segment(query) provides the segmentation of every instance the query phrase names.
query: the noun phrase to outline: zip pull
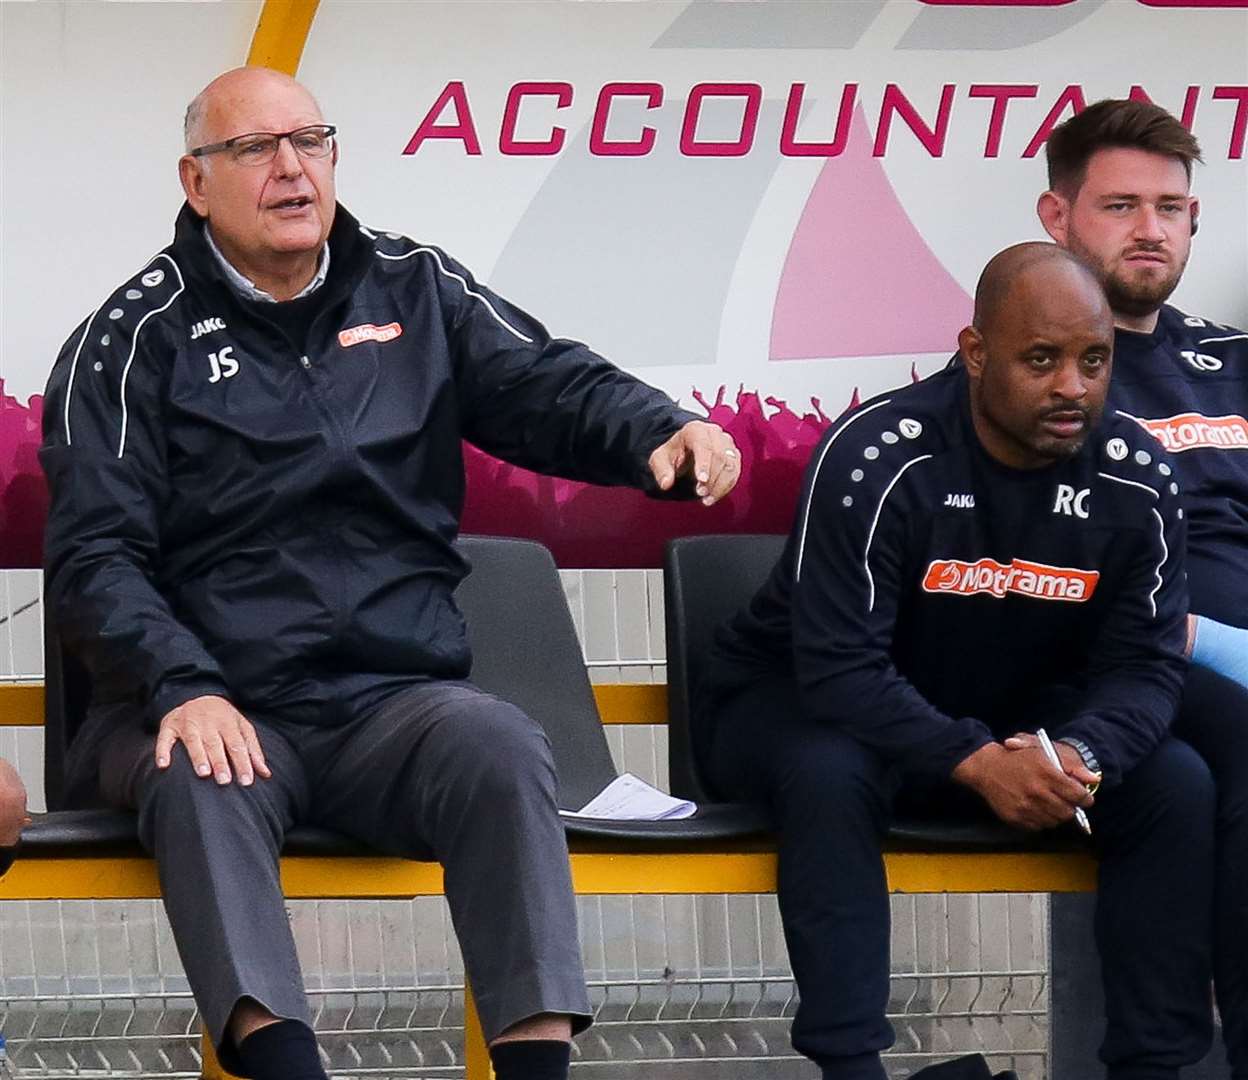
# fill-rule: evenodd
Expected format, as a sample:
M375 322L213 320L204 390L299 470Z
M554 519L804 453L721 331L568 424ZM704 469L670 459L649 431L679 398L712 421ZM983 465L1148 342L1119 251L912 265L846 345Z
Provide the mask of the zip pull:
M305 369L311 369L311 363L309 357L303 354L300 358L300 362Z

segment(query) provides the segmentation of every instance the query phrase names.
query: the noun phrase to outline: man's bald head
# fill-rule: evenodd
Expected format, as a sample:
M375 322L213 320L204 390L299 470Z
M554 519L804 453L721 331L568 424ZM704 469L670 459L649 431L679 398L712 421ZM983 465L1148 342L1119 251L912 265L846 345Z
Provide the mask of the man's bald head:
M208 84L188 107L186 118L187 153L179 159L179 175L191 210L206 222L214 243L234 268L278 300L294 297L312 280L334 221L336 202L334 174L339 147L312 94L290 75L257 66L227 71Z
M184 120L184 133L186 150L231 137L244 132L220 132L222 114L228 117L239 106L271 94L275 89L305 95L318 119L322 118L320 108L312 94L290 75L269 68L251 66L232 69L213 79L188 105Z
M972 417L982 445L996 459L1015 468L1036 468L1077 453L1100 418L1109 379L1113 342L1113 318L1098 279L1075 256L1049 243L1023 243L1004 250L987 263L976 289L974 323L959 334L960 351L968 373Z
M988 332L996 317L1012 303L1025 302L1025 298L1012 295L1016 287L1027 293L1035 286L1042 288L1059 283L1079 291L1086 290L1089 300L1097 296L1104 302L1103 291L1095 275L1073 254L1050 242L1025 242L1006 248L992 258L982 272L975 292L973 326L982 333Z

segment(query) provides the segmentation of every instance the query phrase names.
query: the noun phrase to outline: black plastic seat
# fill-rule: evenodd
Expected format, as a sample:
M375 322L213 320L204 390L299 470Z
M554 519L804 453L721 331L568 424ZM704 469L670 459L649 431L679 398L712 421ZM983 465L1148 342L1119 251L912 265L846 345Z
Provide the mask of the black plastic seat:
M696 800L708 815L715 806L701 777L691 743L691 692L698 684L716 627L749 602L781 555L785 540L783 536L738 534L681 538L669 542L665 563L665 601L669 719L669 770L673 793ZM893 851L1060 851L1085 849L1078 837L1063 830L1048 830L1036 834L1024 833L986 817L984 821L959 819L897 818L890 831L886 846ZM767 823L762 808L720 803L721 820L735 822L739 836L753 835Z
M473 681L481 687L518 705L544 727L551 741L559 782L559 805L576 811L617 777L558 572L550 553L541 544L519 540L465 537L460 546L474 568L456 595L467 620L474 656ZM718 807L679 821L637 822L579 821L565 823L569 836L604 840L699 841L743 835L738 823Z

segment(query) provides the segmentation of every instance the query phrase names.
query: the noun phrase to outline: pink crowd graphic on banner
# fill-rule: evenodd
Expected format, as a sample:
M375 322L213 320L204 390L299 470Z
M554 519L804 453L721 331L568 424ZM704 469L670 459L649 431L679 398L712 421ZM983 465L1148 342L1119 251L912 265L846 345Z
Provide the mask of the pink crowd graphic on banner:
M598 487L541 475L507 464L465 444L468 497L462 521L463 531L531 538L550 546L561 566L589 568L628 568L661 566L663 547L669 537L708 532L784 532L790 524L805 461L830 420L815 399L810 411L798 414L783 401L740 389L733 404L726 403L722 386L712 402L695 390L694 396L708 416L731 433L743 452L742 482L730 498L709 510L696 502L656 500L630 489ZM9 568L39 567L42 559L42 532L48 506L47 490L37 459L44 399L36 394L25 407L4 392L0 383L0 565ZM856 391L846 407L858 404Z
M41 435L43 397L35 394L25 406L5 392L4 381L0 379L0 515L0 566L7 568L38 568L42 561L42 534L48 506L47 490L37 456Z

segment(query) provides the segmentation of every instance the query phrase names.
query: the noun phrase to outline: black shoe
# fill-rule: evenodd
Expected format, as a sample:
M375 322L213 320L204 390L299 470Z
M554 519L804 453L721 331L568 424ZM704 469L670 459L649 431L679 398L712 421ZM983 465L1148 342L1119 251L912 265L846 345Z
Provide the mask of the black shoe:
M1011 1070L993 1075L984 1057L978 1054L973 1054L949 1061L929 1066L912 1075L911 1080L1018 1080L1017 1074Z

